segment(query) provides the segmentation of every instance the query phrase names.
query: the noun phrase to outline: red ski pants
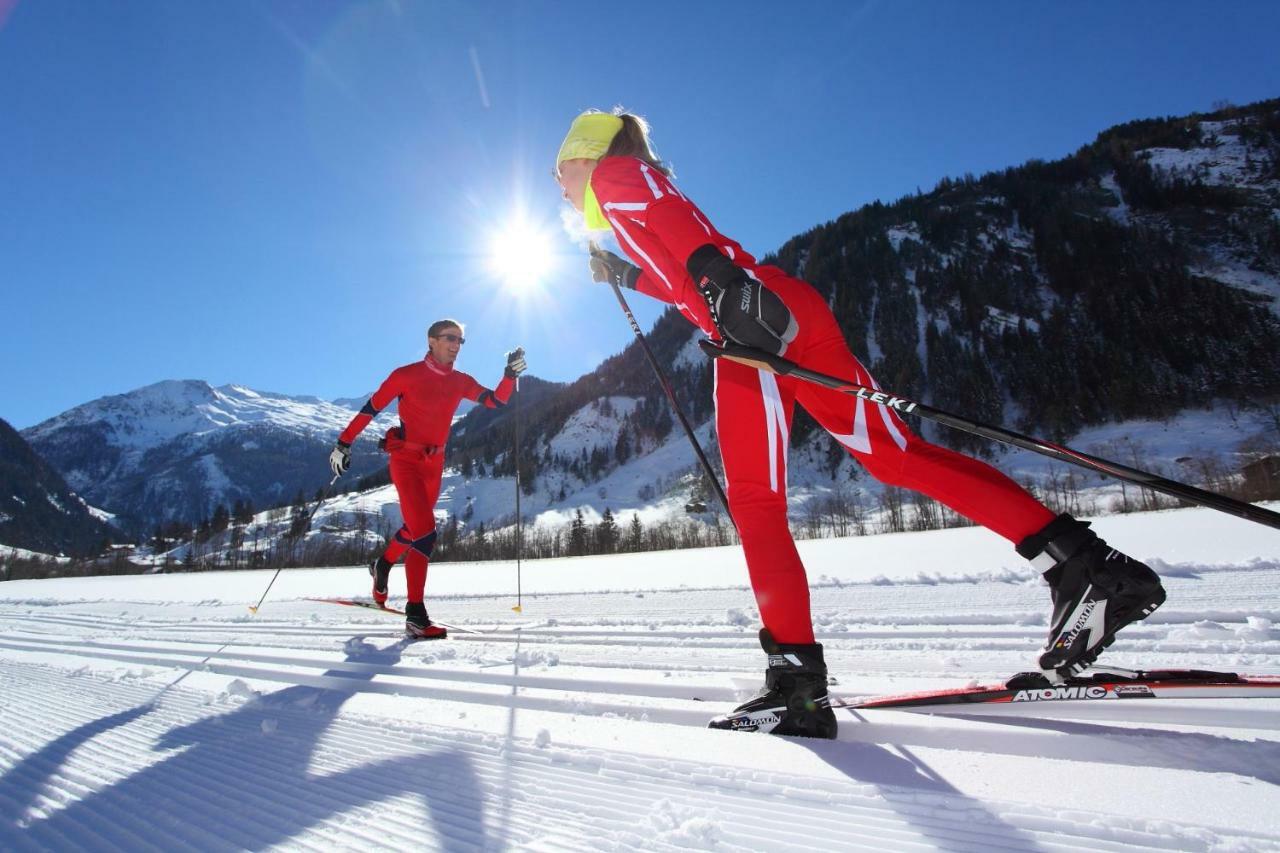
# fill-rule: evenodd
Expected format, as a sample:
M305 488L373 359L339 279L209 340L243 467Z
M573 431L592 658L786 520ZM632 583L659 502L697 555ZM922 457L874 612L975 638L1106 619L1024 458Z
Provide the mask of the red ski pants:
M444 462L443 452L425 455L423 453L392 453L390 463L390 474L397 491L404 523L384 550L384 558L393 563L405 554L407 600L422 603L430 554L435 541L435 525L434 508L439 492Z
M762 622L779 643L814 643L807 578L787 523L787 455L794 403L799 403L880 482L922 492L1015 543L1045 527L1056 516L1005 475L983 462L925 441L912 433L898 415L888 408L799 379L778 375L720 358L715 363L716 424L727 481L727 497L742 543ZM763 282L784 300L799 325L798 335L784 355L810 369L878 388L873 378L849 350L832 313L820 294L805 282L779 275Z

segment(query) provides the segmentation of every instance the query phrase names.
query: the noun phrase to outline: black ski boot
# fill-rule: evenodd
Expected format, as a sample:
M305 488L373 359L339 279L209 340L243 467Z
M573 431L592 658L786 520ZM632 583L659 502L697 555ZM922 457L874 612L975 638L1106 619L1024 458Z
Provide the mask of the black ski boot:
M828 703L827 672L821 644L778 644L767 629L761 628L759 641L769 657L763 693L729 712L710 721L709 728L742 731L757 731L779 735L832 739L836 737L837 723L833 712Z
M1104 648L1112 644L1118 631L1129 624L1144 619L1165 601L1166 595L1159 578L1148 566L1111 548L1089 528L1089 524L1063 513L1038 533L1028 537L1017 545L1017 552L1042 570L1050 586L1053 609L1048 641L1039 659L1039 667L1045 671L1055 671L1064 678L1077 676L1093 663Z
M373 581L372 596L377 605L385 605L388 598L388 590L389 572L393 565L383 555L379 555L376 559L369 564L369 572Z
M408 602L405 607L406 619L406 635L415 639L442 639L448 636L445 628L431 623L423 602Z

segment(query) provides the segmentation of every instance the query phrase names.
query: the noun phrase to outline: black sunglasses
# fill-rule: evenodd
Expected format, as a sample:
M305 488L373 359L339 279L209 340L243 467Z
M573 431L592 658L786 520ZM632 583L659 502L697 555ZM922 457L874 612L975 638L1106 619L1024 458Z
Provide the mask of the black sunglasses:
M451 333L443 333L432 337L444 340L451 343L465 344L465 337Z

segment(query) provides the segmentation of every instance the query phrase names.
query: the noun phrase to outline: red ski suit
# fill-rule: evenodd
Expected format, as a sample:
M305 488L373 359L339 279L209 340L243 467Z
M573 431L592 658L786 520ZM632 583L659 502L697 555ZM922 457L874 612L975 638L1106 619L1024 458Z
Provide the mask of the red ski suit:
M461 400L468 399L490 408L505 405L514 387L514 380L504 376L494 392L486 389L470 376L427 355L422 361L399 367L391 373L342 433L339 440L350 445L377 413L398 398L400 426L388 432L387 447L390 457L390 473L399 497L404 523L384 552L384 557L393 564L406 550L405 565L408 600L415 603L423 600L428 562L436 537L434 511L444 466L444 451L454 414Z
M922 440L889 408L793 378L720 359L714 362L716 422L732 517L738 529L762 621L779 643L814 643L807 579L787 523L787 455L794 403L798 402L879 481L925 493L1015 543L1045 527L1056 516L1005 475L985 463ZM734 241L719 233L705 216L661 171L633 157L607 157L598 162L589 183L622 248L642 270L636 290L671 304L710 337L719 339L707 306L686 270L686 260L700 247L709 243L782 299L799 325L798 335L785 351L786 357L806 367L864 385L880 387L848 348L829 306L813 287L773 266L760 265Z

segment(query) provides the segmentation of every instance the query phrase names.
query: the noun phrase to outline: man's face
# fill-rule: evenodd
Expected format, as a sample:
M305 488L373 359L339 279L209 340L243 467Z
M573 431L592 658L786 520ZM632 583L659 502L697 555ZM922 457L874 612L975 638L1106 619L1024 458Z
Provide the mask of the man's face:
M428 340L430 353L436 361L442 364L452 364L456 359L464 340L461 329L455 326L451 326L442 330L435 336L430 336Z

